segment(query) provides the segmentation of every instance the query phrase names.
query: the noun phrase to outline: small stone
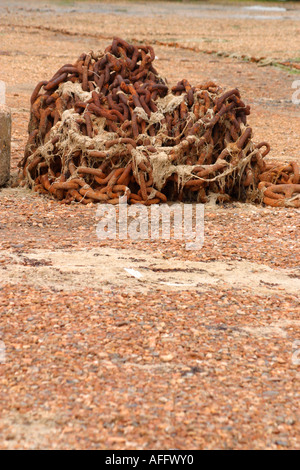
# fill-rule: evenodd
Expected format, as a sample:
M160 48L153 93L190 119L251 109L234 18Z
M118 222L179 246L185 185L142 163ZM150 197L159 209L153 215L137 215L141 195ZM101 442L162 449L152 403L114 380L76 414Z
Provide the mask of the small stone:
M287 441L280 440L276 440L275 443L275 444L279 446L286 447L289 445Z
M169 354L165 355L161 355L160 357L163 362L168 362L173 360L174 356L172 354Z

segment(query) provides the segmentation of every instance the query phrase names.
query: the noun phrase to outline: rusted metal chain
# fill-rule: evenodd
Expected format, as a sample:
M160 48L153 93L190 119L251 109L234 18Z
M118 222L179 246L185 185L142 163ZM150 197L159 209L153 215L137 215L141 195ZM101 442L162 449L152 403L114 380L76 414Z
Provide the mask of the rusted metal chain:
M41 194L49 194L63 203L75 201L82 203L102 202L116 204L120 197L126 196L129 203L147 205L173 200L206 201L211 192L215 192L220 201L235 199L260 202L260 193L264 203L276 207L299 207L300 193L299 165L295 162L285 163L266 163L264 159L271 149L267 142L256 144L252 141L252 130L246 123L251 108L243 102L238 89L223 91L214 81L193 87L185 78L171 88L157 72L153 65L155 54L152 46L130 44L116 36L103 53L83 53L74 64L63 64L50 80L38 82L31 96L31 116L29 126L29 135L24 157L20 163L22 180Z

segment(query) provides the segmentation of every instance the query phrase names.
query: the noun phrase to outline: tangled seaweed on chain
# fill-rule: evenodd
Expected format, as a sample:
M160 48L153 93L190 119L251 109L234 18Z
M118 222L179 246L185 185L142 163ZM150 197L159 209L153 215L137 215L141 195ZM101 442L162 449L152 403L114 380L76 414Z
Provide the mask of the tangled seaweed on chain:
M103 53L83 53L74 64L67 64L60 68L50 81L42 81L36 87L31 98L31 116L29 126L29 136L23 159L20 163L22 184L27 184L37 192L51 195L63 203L77 201L85 204L99 201L116 204L125 199L131 204L138 203L148 205L172 200L206 202L212 197L221 202L232 200L264 202L274 206L300 207L299 167L296 163L282 164L266 164L264 159L270 149L268 142L255 144L252 139L252 129L246 124L250 109L241 99L238 89L233 89L225 92L213 82L192 86L185 78L171 89L153 66L155 55L151 46L129 44L120 38L114 38L111 46L107 47Z

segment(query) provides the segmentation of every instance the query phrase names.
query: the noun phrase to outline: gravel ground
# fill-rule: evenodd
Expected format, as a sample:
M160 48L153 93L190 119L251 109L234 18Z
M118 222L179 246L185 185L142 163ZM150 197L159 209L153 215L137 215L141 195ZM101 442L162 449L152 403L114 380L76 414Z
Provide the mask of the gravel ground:
M21 188L5 188L0 191L0 342L1 449L299 449L299 325L300 321L299 210L273 208L235 203L222 207L210 205L205 208L205 239L202 249L187 251L181 240L98 240L96 233L97 218L95 206L65 206ZM271 160L299 159L300 114L298 106L292 103L292 83L299 78L295 69L259 65L239 58L242 54L298 63L300 55L300 3L278 4L287 11L259 11L230 6L135 3L104 4L39 2L0 1L0 79L7 82L7 102L13 113L12 173L16 174L17 163L22 158L29 116L29 96L38 81L49 78L61 65L74 61L82 51L104 48L115 34L130 40L176 42L179 48L156 45L157 67L172 85L184 77L194 83L212 79L227 87L238 87L244 100L252 106L250 120L256 141L268 140L272 145ZM142 277L137 278L125 269L137 270ZM217 55L213 51L230 53L230 58ZM196 52L186 47L197 47L203 52Z

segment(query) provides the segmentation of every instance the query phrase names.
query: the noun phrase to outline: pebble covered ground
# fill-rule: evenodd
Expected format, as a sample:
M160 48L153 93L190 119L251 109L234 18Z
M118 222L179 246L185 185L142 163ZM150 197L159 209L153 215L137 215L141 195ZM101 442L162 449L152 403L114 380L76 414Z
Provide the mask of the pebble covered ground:
M205 239L202 249L189 251L181 240L98 240L96 206L63 205L22 188L3 188L0 193L0 449L299 449L300 281L299 210L237 204L205 207ZM230 53L264 56L280 60L300 60L300 6L290 3L284 19L273 19L281 13L259 13L266 18L232 17L235 11L203 10L203 17L189 17L172 7L154 14L155 7L123 2L111 6L115 11L88 11L88 3L74 5L8 2L0 4L0 79L7 83L7 104L11 107L13 119L12 152L12 175L16 175L18 161L22 158L29 116L29 97L36 83L53 75L60 66L73 61L85 50L104 48L115 34L127 39L175 41L182 45L197 44L205 53L194 52L180 47L155 46L158 70L173 84L185 77L193 83L213 79L226 87L238 87L244 100L252 106L250 120L256 141L268 140L272 147L271 159L299 159L300 107L292 103L292 82L300 78L294 70L271 66L259 67L256 63L207 53L209 47ZM185 280L194 263L204 266L225 266L225 272L218 272L208 281L180 287L180 277ZM108 280L89 264L92 256L101 260L100 272L112 266L114 274ZM139 279L124 271L124 266L141 270L145 278ZM249 282L242 281L243 266L249 266ZM256 284L251 281L253 273L260 277ZM65 268L66 260L73 256L75 260ZM237 268L237 276L229 274Z

